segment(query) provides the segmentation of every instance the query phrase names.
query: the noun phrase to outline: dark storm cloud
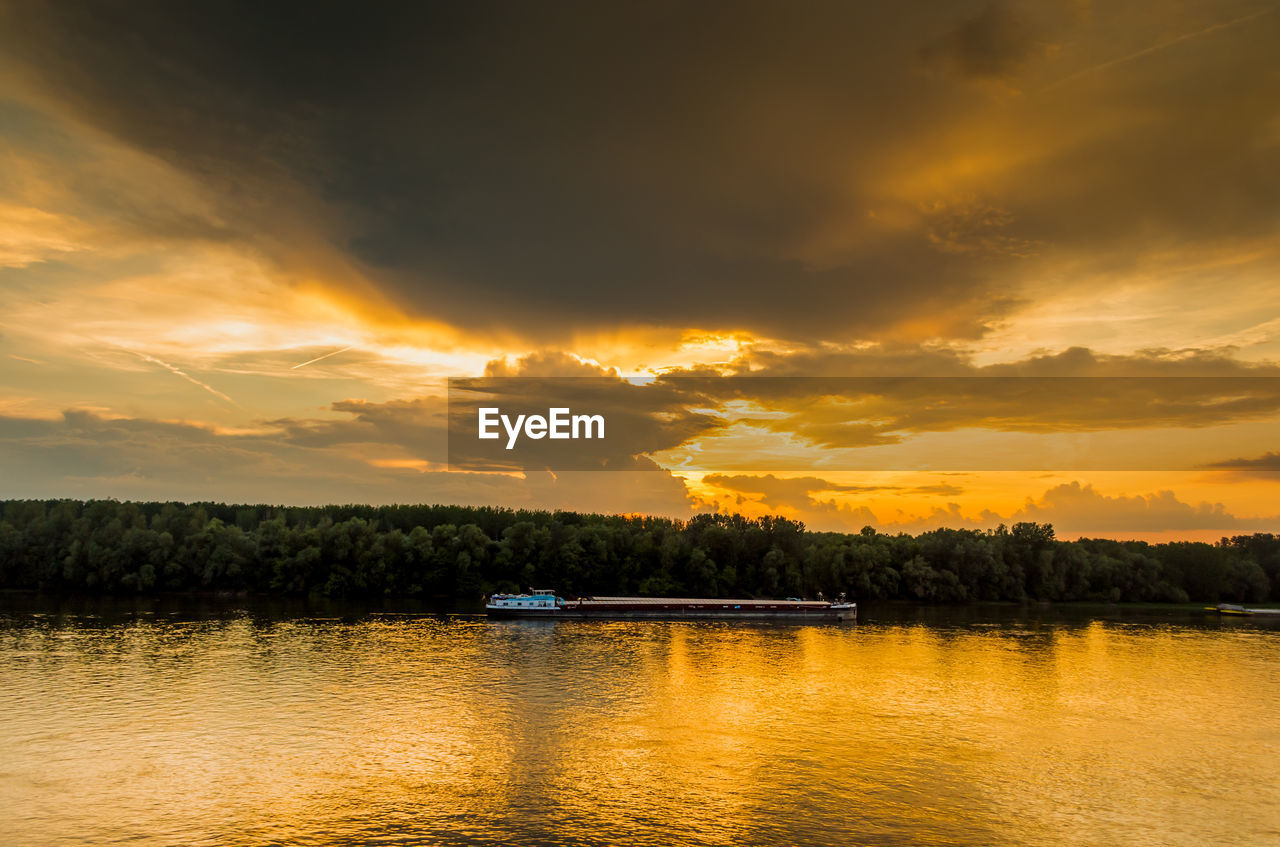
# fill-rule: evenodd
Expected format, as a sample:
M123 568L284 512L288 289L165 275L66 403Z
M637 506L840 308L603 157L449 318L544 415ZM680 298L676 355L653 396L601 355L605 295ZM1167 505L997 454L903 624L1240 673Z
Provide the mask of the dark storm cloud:
M700 410L708 400L670 384L636 385L614 376L572 377L521 376L485 378L450 379L449 389L449 464L454 468L481 470L569 470L660 469L651 461L642 457L693 442L723 426L724 420ZM504 415L511 421L534 416L546 417L554 407L562 410L566 420L575 415L600 417L599 428L583 439L513 438L496 421L492 439L478 438L480 409L493 409L492 416Z
M774 20L769 6L652 4L398 5L354 12L350 5L192 4L17 7L18 50L91 120L224 186L259 225L281 226L275 213L282 183L301 185L306 202L326 202L331 218L310 208L297 211L364 263L404 305L472 325L512 325L514 314L526 314L531 334L537 321L671 323L673 306L692 322L754 326L808 323L816 313L868 325L898 317L874 292L888 284L937 307L963 299L978 282L974 268L930 253L921 233L893 234L885 249L854 257L838 268L811 268L788 252L843 201L805 162L815 144L836 144L842 162L863 148L872 127L897 124L895 102L912 81L858 99L878 115L855 133L835 112L819 127L802 115L767 115L802 91L822 109L859 90L878 63L868 52L885 22L840 5L813 8L794 20ZM807 297L760 308L779 284L802 285ZM977 316L961 307L954 331L972 334ZM762 100L761 85L781 86Z
M282 473L289 464L275 451L264 449L265 440L259 437L221 437L208 428L144 419L110 419L84 410L68 410L57 420L0 416L0 462L12 497L21 493L19 485L54 485L72 479L125 479L170 482L182 480L197 486L212 479L259 474L266 477Z
M444 462L447 448L445 404L439 397L406 399L379 403L350 399L331 403L330 410L350 416L338 419L280 419L267 422L271 426L281 429L289 443L305 447L321 448L357 444L384 444L404 448L417 458L439 463Z
M1043 43L1037 40L1030 26L1010 7L1001 3L992 3L975 16L962 20L940 38L924 46L919 53L925 65L945 68L965 76L981 78L1003 78L1011 76L1020 70L1032 56L1043 50Z
M370 445L393 446L417 459L441 465L447 462L456 470L499 471L536 470L662 470L644 456L696 440L724 425L722 420L697 408L714 402L712 398L673 385L634 385L613 372L560 353L537 353L509 361L491 361L484 377L449 380L448 396L422 396L382 402L350 399L330 403L330 411L343 414L340 418L279 419L265 422L289 445L316 449ZM607 438L601 441L558 441L522 439L519 451L505 451L506 436L493 442L477 442L477 409L482 406L496 406L513 420L518 414L546 416L551 407L570 408L574 413L603 415L607 421Z
M292 443L311 445L392 443L434 463L443 461L447 425L449 464L471 470L631 468L636 458L723 438L721 445L750 444L751 428L797 437L810 444L833 448L877 447L906 443L917 435L969 430L1037 434L1199 429L1270 420L1280 416L1280 368L1269 364L1250 364L1212 353L1152 351L1126 356L1100 355L1079 347L1058 354L1037 356L1013 363L979 366L954 351L878 349L849 353L799 349L783 356L753 351L729 374L679 369L636 385L609 371L564 354L538 354L490 364L485 377L451 381L447 423L439 397L379 403L346 400L331 407L352 417L342 420L282 422ZM551 406L605 416L609 438L600 442L521 440L520 449L507 450L505 439L477 441L477 412L480 406L499 407L505 414L546 414ZM1138 444L1126 450L1122 467L1182 467L1158 438L1146 453ZM1071 467L1118 461L1117 456L1093 455L1083 443L1067 454L1037 453L1017 460L1062 462ZM697 454L710 467L744 467L702 453ZM793 488L814 480L779 482ZM889 454L883 461L902 462L901 455ZM748 430L734 430L735 423L749 424ZM748 461L739 454L728 461Z
M954 350L876 349L845 353L814 349L779 354L751 351L730 374L676 369L648 383L632 384L611 371L563 354L543 353L489 363L484 377L452 381L448 405L437 396L376 403L350 399L331 405L344 418L273 421L289 443L310 447L369 444L393 445L416 457L471 470L630 468L638 458L704 442L710 436L734 437L728 427L736 421L833 449L903 444L916 435L977 429L1038 434L1195 429L1280 417L1280 368L1269 364L1247 364L1215 353L1156 351L1116 357L1076 347L1058 354L1035 356L1015 362L980 367ZM510 414L546 414L552 405L606 417L610 439L599 442L520 441L520 450L505 450L505 440L476 442L478 407L495 406ZM1169 467L1170 457L1156 441L1149 456L1136 449L1125 456L1126 467ZM1067 462L1087 462L1087 450Z
M197 425L169 423L145 418L105 418L89 411L69 410L56 420L0 415L0 497L130 497L138 499L221 500L228 502L319 504L338 502L391 503L395 502L442 503L611 512L635 511L680 516L690 512L688 493L683 481L664 472L530 474L520 478L496 475L423 471L375 461L379 457L398 456L421 445L413 438L407 446L390 441L364 453L349 449L369 436L368 428L341 433L332 427L325 438L306 438L324 430L320 422L300 421L250 434L227 434ZM403 406L389 411L352 409L359 425L409 414Z
M1246 363L1209 351L1145 351L1129 355L1102 355L1081 347L1035 357L981 367L952 350L878 349L850 352L795 350L783 355L758 350L743 357L729 376L673 369L658 379L705 402L752 401L767 409L788 411L786 417L762 416L755 423L771 430L802 435L814 443L834 447L861 447L897 443L911 433L940 432L976 427L1008 432L1053 433L1172 427L1203 427L1274 418L1280 411L1280 367L1267 363Z
M1092 266L1124 269L1152 245L1274 232L1280 187L1272 109L1280 83L1269 71L1277 15L1124 63L1123 78L1079 76L1098 51L1109 60L1146 47L1138 7L1108 6L1082 22L1055 5L778 3L566 3L496 4L160 3L138 2L13 3L4 10L4 48L49 98L93 125L177 165L215 191L238 234L311 278L343 279L312 242L336 249L406 311L473 329L500 329L543 338L602 325L743 328L784 338L974 337L1017 304L1027 262L1083 250ZM994 105L957 77L1016 80L1025 96ZM1182 10L1168 26L1188 33L1241 11L1229 2L1217 13ZM989 177L973 176L973 160L996 162ZM957 73L922 72L922 57ZM1065 43L1059 66L1043 47Z
M1280 452L1268 452L1259 456L1253 457L1239 457L1212 463L1205 466L1210 469L1234 471L1242 475L1255 476L1266 479L1280 480Z

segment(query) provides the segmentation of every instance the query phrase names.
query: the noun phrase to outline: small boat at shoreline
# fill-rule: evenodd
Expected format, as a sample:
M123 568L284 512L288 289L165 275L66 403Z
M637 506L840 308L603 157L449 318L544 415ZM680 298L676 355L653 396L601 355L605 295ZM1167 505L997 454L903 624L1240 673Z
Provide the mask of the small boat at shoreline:
M1236 616L1251 616L1255 614L1255 610L1248 609L1240 605L1221 603L1216 606L1207 606L1203 608L1207 611L1211 611L1216 612L1221 615Z
M526 594L494 594L486 600L486 615L497 618L615 619L728 619L856 622L857 605L842 598L838 601L791 599L783 600L763 599L617 597L585 597L577 599L565 599L557 596L554 590L532 590Z

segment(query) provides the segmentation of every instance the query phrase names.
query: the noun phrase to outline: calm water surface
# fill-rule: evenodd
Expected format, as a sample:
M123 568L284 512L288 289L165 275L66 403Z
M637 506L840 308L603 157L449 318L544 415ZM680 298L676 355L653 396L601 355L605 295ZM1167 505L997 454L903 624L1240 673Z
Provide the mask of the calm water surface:
M5 844L655 844L756 844L1180 845L1280 843L1280 634L1275 624L1201 619L1185 612L1150 614L991 610L865 611L859 626L625 622L492 622L472 616L354 614L323 616L308 610L85 606L53 608L0 598L0 834Z

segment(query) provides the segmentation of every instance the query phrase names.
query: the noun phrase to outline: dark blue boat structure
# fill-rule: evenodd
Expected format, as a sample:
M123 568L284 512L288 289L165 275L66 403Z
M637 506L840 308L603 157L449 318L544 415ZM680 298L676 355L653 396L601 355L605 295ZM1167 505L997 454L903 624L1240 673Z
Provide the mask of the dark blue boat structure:
M650 619L671 620L694 619L729 619L854 622L857 615L856 603L844 601L806 600L622 597L589 597L570 599L559 598L553 590L534 590L526 594L494 594L487 599L486 614L496 618L587 619Z

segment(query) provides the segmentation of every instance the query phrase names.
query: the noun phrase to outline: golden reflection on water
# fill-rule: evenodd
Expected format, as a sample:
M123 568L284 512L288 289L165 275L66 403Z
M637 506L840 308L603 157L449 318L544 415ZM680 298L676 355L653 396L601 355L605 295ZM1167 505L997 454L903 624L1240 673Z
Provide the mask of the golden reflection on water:
M131 620L12 615L0 621L0 826L6 843L268 844L434 843L659 844L1270 844L1280 842L1280 633L1266 627L1037 622L774 627L719 623L489 621L477 618Z

